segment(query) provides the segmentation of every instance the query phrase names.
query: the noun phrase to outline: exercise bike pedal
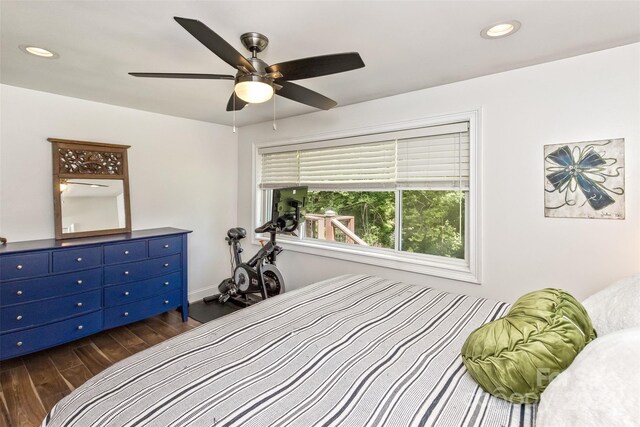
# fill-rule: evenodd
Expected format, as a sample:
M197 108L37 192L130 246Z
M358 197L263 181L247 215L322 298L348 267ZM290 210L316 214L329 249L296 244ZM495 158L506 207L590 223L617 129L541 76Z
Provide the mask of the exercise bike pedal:
M208 304L215 301L218 301L220 297L220 294L216 294L203 298L202 301L207 304Z
M216 294L204 298L202 299L205 304L209 304L215 302L222 304L226 303L230 298L232 298L230 295L226 294Z

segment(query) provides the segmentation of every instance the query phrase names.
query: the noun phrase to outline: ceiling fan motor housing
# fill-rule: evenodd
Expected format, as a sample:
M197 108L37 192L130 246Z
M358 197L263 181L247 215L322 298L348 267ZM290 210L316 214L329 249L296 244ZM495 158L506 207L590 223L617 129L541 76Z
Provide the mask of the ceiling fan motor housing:
M265 69L269 66L265 62L260 59L256 57L257 58L247 58L248 60L252 65L256 71L257 74L261 74L263 75L267 74Z
M250 72L238 71L235 79L236 83L248 81L257 81L272 85L274 79L269 75L267 73L265 69L267 68L268 64L256 57L246 59L251 63L255 70L255 72Z
M253 73L247 74L240 74L240 73L236 76L235 83L254 81L252 82L259 82L271 85L273 84L273 80L270 76L265 76Z

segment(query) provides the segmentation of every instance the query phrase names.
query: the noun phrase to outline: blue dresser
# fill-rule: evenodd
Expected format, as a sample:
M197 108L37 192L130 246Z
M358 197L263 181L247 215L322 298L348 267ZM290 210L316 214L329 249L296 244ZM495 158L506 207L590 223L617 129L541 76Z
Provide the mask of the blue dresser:
M127 324L177 308L181 308L183 321L188 317L187 284L187 237L190 231L172 228L160 228L102 237L82 238L63 241L52 239L10 243L0 247L0 360L11 358L71 341L107 329Z

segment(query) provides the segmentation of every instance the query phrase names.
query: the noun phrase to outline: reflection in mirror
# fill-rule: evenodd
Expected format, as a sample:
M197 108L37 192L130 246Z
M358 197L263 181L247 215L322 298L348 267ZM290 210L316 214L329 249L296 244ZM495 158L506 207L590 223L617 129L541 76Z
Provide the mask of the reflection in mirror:
M59 179L60 191L62 226L62 234L101 230L108 230L126 227L124 189L123 180L99 179Z

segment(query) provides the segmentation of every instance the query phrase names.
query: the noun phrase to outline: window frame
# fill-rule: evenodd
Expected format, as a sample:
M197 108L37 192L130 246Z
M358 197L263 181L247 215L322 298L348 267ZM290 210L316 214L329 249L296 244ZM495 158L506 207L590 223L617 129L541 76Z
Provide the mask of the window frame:
M318 142L328 139L347 138L376 133L400 131L412 128L441 125L463 121L469 121L470 162L469 167L469 190L465 202L466 217L465 252L465 260L432 255L390 250L385 248L364 247L320 240L304 240L283 236L278 237L279 245L287 250L382 267L407 271L477 284L481 283L481 163L480 151L481 137L480 109L463 112L350 130L346 131L326 133L312 137L265 142L253 142L252 147L252 242L256 245L267 238L255 232L254 228L261 225L261 214L265 204L262 191L258 186L258 178L260 174L260 149L265 147L282 146ZM401 213L401 207L396 212L396 220ZM399 191L396 190L396 206ZM399 243L396 238L396 250Z

